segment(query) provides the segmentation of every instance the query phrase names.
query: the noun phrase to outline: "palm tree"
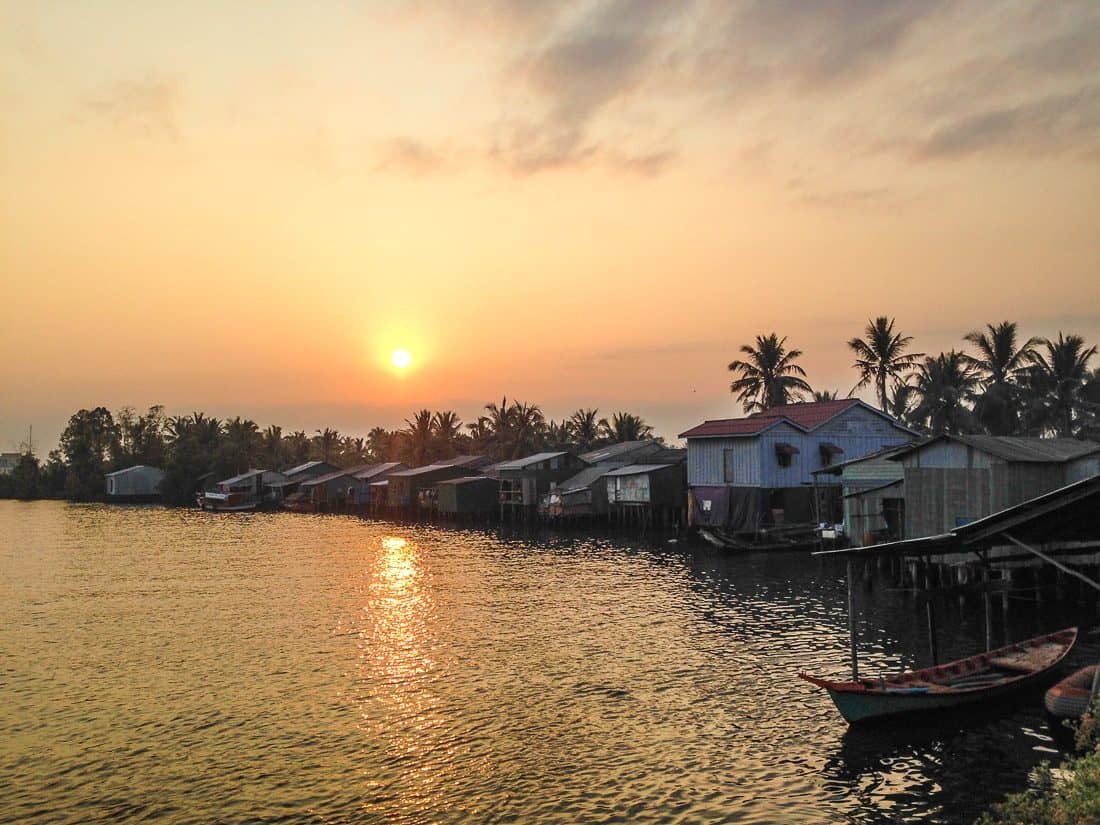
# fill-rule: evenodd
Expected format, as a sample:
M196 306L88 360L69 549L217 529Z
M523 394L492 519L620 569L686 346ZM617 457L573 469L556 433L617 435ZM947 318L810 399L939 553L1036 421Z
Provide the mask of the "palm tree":
M852 338L847 343L856 355L854 366L860 373L860 378L852 392L874 383L880 408L886 412L889 403L887 389L891 380L899 380L905 373L914 368L922 354L905 352L913 339L894 332L895 320L880 316L868 322L863 338Z
M561 450L570 448L574 443L573 429L569 419L563 419L561 422L549 421L546 427L545 436L546 447L555 450Z
M803 395L813 391L805 379L806 372L794 362L803 354L800 350L794 349L787 351L785 347L786 337L780 339L774 332L767 336L757 335L754 347L744 344L739 350L749 357L745 360L733 360L727 368L739 376L731 383L730 391L738 394L738 398L747 412L760 411L802 399Z
M455 454L454 446L457 438L461 431L462 423L456 412L448 410L435 412L432 421L435 440L442 454L450 456Z
M433 438L433 413L427 409L422 409L414 415L413 420L405 419L406 429L402 432L407 440L410 453L410 458L415 466L421 466L426 464L431 451Z
M983 389L975 401L975 415L991 435L1012 435L1020 430L1019 412L1021 397L1021 380L1034 358L1036 346L1043 342L1034 336L1017 348L1017 326L1015 322L1005 321L997 325L987 324L985 331L970 332L963 338L978 349L978 356L965 356L970 363L983 374Z
M886 411L890 416L904 423L914 423L912 417L913 411L917 398L917 388L908 382L908 376L894 382L891 388Z
M334 429L326 428L323 430L317 430L315 435L312 440L313 454L316 459L327 462L332 462L336 457L339 449L340 439L339 432Z
M620 411L613 414L610 420L602 419L600 423L602 434L605 438L613 443L644 440L652 437L653 429L640 416L624 411Z
M356 437L346 436L341 439L339 447L340 459L341 463L346 467L358 466L367 462L369 453L365 439L361 437Z
M813 391L812 396L812 400L815 402L825 402L836 401L839 397L837 391L822 390L824 391Z
M287 453L287 463L296 465L304 462L308 460L312 451L312 442L305 432L300 430L293 432L285 438Z
M912 414L912 419L936 434L970 432L976 429L976 422L972 411L965 405L980 385L980 376L964 354L953 350L935 357L927 356L918 368L914 390L919 400Z
M391 460L393 440L393 434L381 427L374 427L369 432L366 439L370 456L374 462L382 462Z
M282 428L277 425L269 425L262 434L262 452L267 463L273 468L283 467L285 451L283 443Z
M597 445L600 437L600 421L598 417L598 410L593 408L582 408L575 411L569 418L569 423L572 433L573 441L581 451L589 451Z
M1030 379L1031 388L1041 393L1042 422L1058 435L1064 437L1072 437L1075 423L1083 408L1083 390L1092 377L1087 364L1097 352L1097 346L1086 347L1084 339L1076 335L1065 336L1060 331L1056 342L1045 338L1042 343L1047 353L1035 352L1031 359L1032 364Z
M529 453L536 449L543 439L545 432L545 421L542 411L538 406L517 401L511 406L510 415L512 430L512 441L511 458L516 458Z

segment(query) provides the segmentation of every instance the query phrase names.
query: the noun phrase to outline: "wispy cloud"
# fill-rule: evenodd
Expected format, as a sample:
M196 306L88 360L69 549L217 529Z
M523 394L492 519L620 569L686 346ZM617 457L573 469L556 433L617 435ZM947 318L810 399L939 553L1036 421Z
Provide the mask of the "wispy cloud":
M383 142L379 149L376 170L393 171L415 176L421 176L441 171L450 167L450 160L443 150L432 146L425 142L408 136L393 138Z
M120 81L86 97L83 102L85 110L116 127L130 129L151 137L178 139L180 135L179 120L183 97L180 85L176 80L152 78L148 79Z

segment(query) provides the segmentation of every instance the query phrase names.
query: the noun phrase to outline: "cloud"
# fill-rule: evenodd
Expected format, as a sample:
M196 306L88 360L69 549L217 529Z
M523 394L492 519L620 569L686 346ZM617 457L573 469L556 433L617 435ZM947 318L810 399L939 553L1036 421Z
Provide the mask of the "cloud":
M376 168L380 170L399 172L414 176L422 176L445 169L450 165L448 159L442 151L412 137L402 136L385 141L380 148L378 162Z
M151 137L166 137L174 140L179 138L179 118L183 97L180 86L176 81L165 79L145 79L135 81L131 80L118 82L86 98L83 102L86 110L116 127L130 129Z
M1066 151L1076 147L1094 150L1100 148L1100 85L1070 93L1051 95L1019 104L999 107L961 117L936 129L926 136L910 142L909 148L913 156L921 160L958 157L988 150L1006 150L1029 154Z

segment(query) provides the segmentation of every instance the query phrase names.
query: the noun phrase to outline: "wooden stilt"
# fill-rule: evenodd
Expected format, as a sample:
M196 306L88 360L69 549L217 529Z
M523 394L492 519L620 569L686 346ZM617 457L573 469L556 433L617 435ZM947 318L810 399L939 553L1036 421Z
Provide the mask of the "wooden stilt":
M852 680L857 682L859 678L858 665L857 638L857 629L855 611L855 591L853 585L853 563L850 557L847 562L848 621L849 627Z
M932 601L929 597L925 602L930 654L931 656L931 664L934 666L938 664L938 654L936 632L935 613Z

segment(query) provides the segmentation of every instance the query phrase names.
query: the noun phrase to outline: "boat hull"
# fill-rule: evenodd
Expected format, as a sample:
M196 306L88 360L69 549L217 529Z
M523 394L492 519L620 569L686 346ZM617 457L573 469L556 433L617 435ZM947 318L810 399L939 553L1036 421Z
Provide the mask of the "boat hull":
M959 708L992 702L1015 693L1043 684L1068 654L1077 640L1077 628L1070 628L966 659L888 678L841 682L800 674L800 678L826 690L840 713L850 723L859 723L882 718L947 712ZM1022 665L1032 655L1042 655L1037 663L1033 659L1027 670Z
M1096 674L1097 665L1083 667L1045 692L1044 705L1049 713L1056 717L1066 719L1078 719L1086 713L1090 705L1092 684Z

